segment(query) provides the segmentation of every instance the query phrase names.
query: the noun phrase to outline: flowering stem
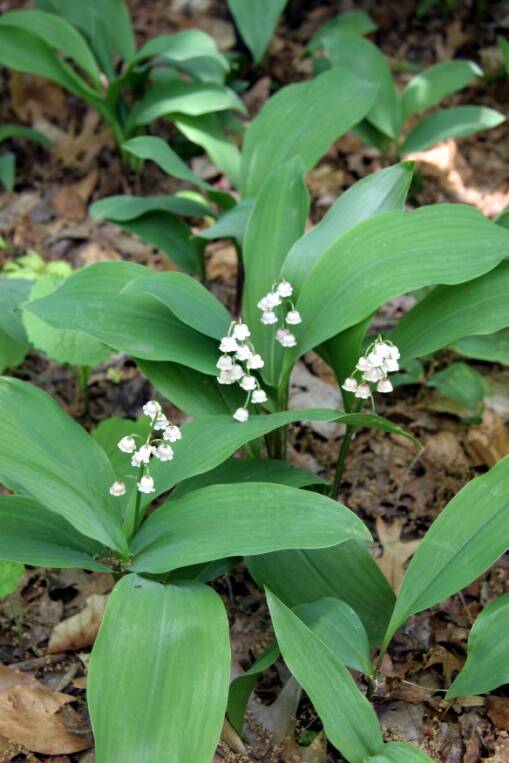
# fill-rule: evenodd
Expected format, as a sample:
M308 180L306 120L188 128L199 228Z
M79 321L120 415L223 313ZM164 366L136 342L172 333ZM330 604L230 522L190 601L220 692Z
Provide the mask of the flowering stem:
M335 475L331 491L331 497L335 499L338 498L340 486L345 464L346 458L353 435L355 427L352 425L347 425L345 433L341 445L335 470ZM360 399L353 407L352 413L358 413L363 402Z
M236 284L235 307L235 315L240 314L243 299L244 279L244 270L242 254L242 249L234 238L234 244L237 255L237 265Z

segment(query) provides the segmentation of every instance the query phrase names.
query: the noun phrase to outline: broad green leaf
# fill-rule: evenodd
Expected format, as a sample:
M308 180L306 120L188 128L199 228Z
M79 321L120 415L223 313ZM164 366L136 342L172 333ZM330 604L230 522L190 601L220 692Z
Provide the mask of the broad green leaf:
M251 339L257 352L261 354L265 362L262 375L270 385L276 386L283 355L285 351L275 339L277 324L268 326L260 323L261 312L257 305L260 299L272 290L290 248L303 235L309 208L309 197L303 178L304 169L301 159L297 156L281 165L266 181L259 192L247 224L243 247L243 258L245 277L243 316L251 331Z
M31 280L20 278L0 278L0 329L1 329L19 343L28 344L28 339L23 324L21 306L27 299L33 284Z
M167 307L181 321L188 326L205 335L219 340L227 334L232 319L225 307L200 283L189 276L178 272L161 272L139 278L129 283L122 292L127 295L146 294L150 295Z
M486 474L471 481L453 498L433 523L416 552L405 574L384 642L385 646L398 629L411 615L430 607L459 591L473 581L494 563L499 556L509 548L509 457L500 461Z
M162 138L153 136L141 136L130 139L122 144L122 149L135 156L141 159L153 161L167 174L189 182L205 190L209 188L208 184L201 180L181 159ZM91 212L93 216L97 216L97 209L101 202L97 202L91 206Z
M466 206L445 204L426 207L414 212L387 212L360 223L342 235L325 253L311 271L298 297L297 306L304 322L294 328L298 344L295 353L301 355L332 336L366 318L388 300L411 290L436 283L459 284L479 276L495 267L509 253L509 236L506 230L488 221L478 211Z
M325 733L330 742L352 763L363 763L366 757L378 753L383 744L379 723L373 707L359 689L349 672L335 654L288 608L268 590L267 597L272 621L280 649L287 665L312 702L323 724Z
M38 131L23 125L13 124L2 124L0 127L0 142L9 138L18 137L31 140L42 145L48 145L51 141L44 135Z
M62 411L49 395L32 385L13 378L1 377L0 382L0 481L13 491L20 492L36 500L49 510L61 515L81 533L123 552L126 548L126 542L122 532L114 499L109 496L109 488L114 480L114 473L103 451L77 423Z
M205 374L180 364L168 362L153 362L135 358L138 367L154 386L159 391L178 408L191 416L207 416L213 414L233 414L237 408L243 405L245 401L245 392L237 385L219 385L215 376Z
M334 141L349 130L366 115L373 103L377 92L377 86L358 77L352 71L337 67L308 82L293 84L283 88L268 100L250 126L245 135L242 157L240 190L243 198L255 197L268 176L287 160L301 155L306 171L312 168Z
M499 46L503 56L504 61L504 65L507 73L509 76L509 41L505 39L501 34L497 38L497 42Z
M227 0L228 6L241 36L252 54L255 63L259 64L263 56L277 25L279 17L285 7L287 0L242 0Z
M0 496L0 519L2 530L0 537L0 559L47 567L79 568L99 572L110 572L109 567L96 559L108 557L108 551L102 545L80 533L62 516L49 510L30 498L22 496Z
M205 114L198 116L182 113L172 115L172 120L177 128L193 143L202 147L219 170L227 175L235 186L239 186L241 156L238 148L227 136L221 126L218 115L214 113Z
M13 369L19 366L23 361L29 349L29 344L22 342L18 342L0 328L0 373L3 373L7 369Z
M224 238L232 238L242 245L248 220L253 209L254 201L249 198L240 202L230 210L226 211L214 224L198 233L199 237L209 240L214 240Z
M4 561L0 561L0 599L7 597L16 591L18 582L23 575L25 570L24 565L17 562Z
M181 216L198 217L214 214L208 206L187 198L179 196L152 196L140 197L125 195L117 195L101 199L90 206L89 213L96 219L107 219L117 222L128 221L154 211L166 212Z
M161 117L176 113L187 114L196 116L218 111L233 109L243 112L245 109L242 102L234 92L228 88L214 83L187 82L179 80L156 84L148 90L144 96L133 108L128 120L127 129L131 129L137 126L148 124Z
M353 72L361 79L372 83L377 86L377 95L375 101L367 115L367 119L376 127L391 138L397 138L401 128L401 100L396 88L389 66L382 52L372 43L359 35L347 32L341 33L336 30L333 34L324 38L322 42L333 66L347 69Z
M27 304L26 310L33 313L52 326L80 331L92 336L117 350L150 360L169 360L187 365L208 374L217 374L217 343L186 326L172 315L168 309L155 299L147 295L132 295L122 294L124 287L135 278L149 275L152 271L137 264L125 262L105 262L92 265L73 275L54 294Z
M475 77L482 76L482 71L474 62L466 60L440 62L428 68L410 80L402 94L402 101L403 119L407 119L411 115L424 110L438 103L447 96L467 86Z
M337 199L320 222L297 241L291 248L283 264L281 275L290 281L298 293L311 269L319 260L324 253L343 233L361 222L382 212L403 209L413 173L413 163L405 162L379 171L357 182Z
M377 26L369 16L369 15L360 10L352 10L340 14L331 20L321 25L312 37L307 46L307 50L312 53L316 52L323 47L323 42L324 38L333 35L337 32L341 33L346 32L362 35L366 35L376 30Z
M326 597L315 602L299 604L294 611L298 616L344 665L351 668L369 675L373 674L373 667L369 652L369 643L367 634L361 621L356 612L345 602L333 597Z
M483 401L490 389L489 385L481 374L469 365L465 363L453 363L434 375L427 382L428 386L439 390L441 394L474 411L480 414L482 410ZM461 418L468 418L466 415Z
M509 365L509 328L488 335L468 336L460 339L451 346L456 352L467 357Z
M0 25L25 31L42 40L45 44L58 51L74 61L89 77L97 90L102 91L100 80L101 72L90 49L80 33L63 18L51 13L39 10L21 10L4 14L0 19Z
M110 356L111 352L109 348L97 340L79 331L65 330L52 327L35 315L25 311L23 311L23 321L28 338L35 348L43 352L58 363L66 363L93 367ZM54 293L63 280L51 274L47 274L38 279L32 288L29 297L31 301Z
M11 152L6 152L0 156L0 182L1 184L7 192L12 192L15 184L16 162L16 156ZM0 40L1 38L1 29L0 31Z
M170 500L150 516L132 542L134 557L132 569L137 572L162 573L193 564L235 555L256 555L280 549L311 548L323 548L354 539L371 539L369 531L359 518L346 507L327 497L311 492L272 483L258 483L212 485L190 493L179 499Z
M11 14L6 14L0 18L0 64L16 70L48 78L77 95L86 99L95 98L97 94L57 56L50 46L36 36L20 28L4 25L6 17Z
M366 630L371 646L381 644L394 605L395 597L389 584L364 544L357 541L348 541L335 547L305 551L283 551L249 558L247 562L249 571L260 586L267 585L291 608L303 603L313 602L326 597L334 597L344 601L356 611Z
M467 660L461 671L454 681L446 695L446 700L459 696L475 695L487 693L509 681L509 664L507 658L509 643L509 593L491 601L482 611L477 618L469 634Z
M385 154L387 152L390 145L391 139L380 130L372 124L366 118L353 127L351 131L355 136L369 145L377 149L381 154Z
M432 353L470 334L489 334L509 326L509 262L503 262L488 273L470 281L454 286L439 286L434 289L402 318L390 337L401 350L403 361Z
M276 483L296 488L301 488L313 485L325 486L329 484L320 477L305 469L297 468L284 461L273 459L249 459L231 458L216 468L179 483L172 493L172 498L179 498L195 490L214 484L222 484L254 482Z
M160 57L176 65L195 59L207 58L213 60L224 74L229 68L228 59L220 53L213 37L198 29L186 29L175 34L158 36L147 41L140 49L132 62L136 63L151 57Z
M278 659L280 652L277 643L274 639L245 673L234 679L230 685L228 700L227 714L231 723L238 733L242 735L242 729L247 706L250 696L261 673L268 669Z
M219 739L227 703L230 665L230 653L227 617L220 598L212 589L198 583L162 584L129 574L120 580L110 596L104 618L93 650L88 674L87 695L96 745L95 752L97 763L151 763L168 760L197 763L210 763Z
M409 743L401 742L390 742L384 744L380 753L376 755L365 758L362 763L433 763L433 759L428 756L424 751Z
M480 131L494 128L505 121L505 117L495 110L486 107L470 106L458 106L439 111L424 119L415 126L406 137L400 149L402 154L406 154L424 150L446 139L467 137Z
M336 421L358 427L374 428L399 434L416 441L402 429L382 417L372 414L345 414L329 409L306 409L288 411L266 415L254 415L246 422L241 424L230 416L221 415L198 418L182 426L182 439L173 444L175 458L169 463L154 462L151 470L155 479L157 495L163 493L182 480L206 472L222 463L247 443L291 422L302 421Z

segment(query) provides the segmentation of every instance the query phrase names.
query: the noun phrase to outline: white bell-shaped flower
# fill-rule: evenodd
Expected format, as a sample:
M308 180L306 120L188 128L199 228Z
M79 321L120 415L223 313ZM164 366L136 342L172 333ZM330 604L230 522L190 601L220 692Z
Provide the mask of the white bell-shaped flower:
M238 323L234 325L233 334L232 334L235 339L239 341L245 341L250 335L250 331L247 325L243 323Z
M281 303L281 297L277 291L275 292L270 292L264 296L269 309L279 306Z
M356 363L356 368L362 372L367 371L373 367L366 356L361 356L358 360L357 365Z
M253 370L262 368L264 366L264 362L260 354L252 354L250 358L247 361L247 365L248 369L252 369Z
M161 405L156 400L151 400L146 403L143 407L143 413L147 416L153 419L157 417L161 412Z
M399 370L399 364L397 358L387 357L384 361L382 366L385 372L388 373L395 372Z
M371 391L368 385L364 384L359 384L356 391L355 392L355 397L358 398L363 399L367 399L371 397Z
M282 280L277 287L277 292L280 297L286 298L290 297L293 293L293 288L291 284L286 280Z
M370 382L377 382L386 377L383 368L379 367L371 367L363 373L363 380Z
M388 379L383 379L378 382L377 387L377 391L381 393L389 393L393 391L393 386L390 380Z
M243 407L239 407L235 412L233 415L233 418L242 423L244 423L248 421L249 417L249 412L247 408Z
M262 313L261 319L260 319L263 324L267 325L271 325L278 322L278 319L276 313L271 310L267 310Z
M142 493L149 494L155 492L154 483L153 478L149 475L143 475L137 483L138 491Z
M265 390L261 389L257 389L255 390L254 390L251 397L251 401L256 404L258 404L266 402L268 398L266 393Z
M297 325L301 323L302 319L299 311L295 310L290 310L287 314L285 320L288 325Z
M234 352L237 350L238 346L237 340L234 337L228 336L223 337L219 346L220 351L225 353Z
M160 443L156 448L154 452L155 457L159 460L163 462L172 460L174 456L173 448L169 445L164 443Z
M257 381L255 377L250 375L246 375L241 379L240 384L241 388L247 391L251 391L255 389L257 385Z
M181 439L182 435L181 431L179 427L175 425L171 425L165 429L163 435L164 440L171 442L175 442Z
M349 377L344 380L342 387L343 389L349 392L356 392L357 388L358 388L358 384L357 380L353 377Z
M162 431L163 430L168 426L169 422L167 418L163 413L159 414L155 421L153 425L154 430L158 431Z
M136 443L134 437L130 436L124 436L118 442L117 446L122 452L127 453L133 453L136 449Z
M282 346L286 348L290 348L296 346L296 338L288 329L284 328L279 328L276 333L276 339Z
M248 345L243 344L238 347L235 357L240 361L248 361L251 356L252 356L252 352Z
M126 491L126 486L124 482L120 481L115 481L111 486L109 490L110 495L115 497L119 497L125 495Z
M233 364L233 358L229 355L224 354L219 357L217 362L216 367L221 370L228 370L232 368Z

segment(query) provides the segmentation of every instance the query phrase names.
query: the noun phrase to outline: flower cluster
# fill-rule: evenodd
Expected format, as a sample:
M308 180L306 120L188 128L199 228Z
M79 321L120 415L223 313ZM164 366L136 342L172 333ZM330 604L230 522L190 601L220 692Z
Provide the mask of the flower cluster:
M142 439L140 435L134 434L125 436L120 439L117 445L120 451L131 455L131 465L140 469L139 479L137 481L137 488L140 493L155 493L154 481L149 470L150 459L154 457L162 462L173 460L174 454L173 449L169 443L173 443L182 438L180 427L172 424L162 412L161 405L156 401L151 400L143 406L143 412L150 420L150 429L146 440L138 446L137 439ZM127 489L124 481L116 481L110 488L110 495L119 497L125 494ZM154 437L154 432L162 432L162 437Z
M397 347L390 342L382 340L380 337L366 349L366 354L360 357L353 373L350 377L346 378L342 386L343 389L354 394L356 398L363 399L372 398L372 389L370 384L376 384L376 391L382 393L388 393L394 390L388 374L399 370L399 362L400 353ZM360 380L356 377L360 376Z
M278 308L282 305L285 312L284 316L282 320L287 325L278 328L275 336L276 340L285 348L290 348L296 346L296 337L286 326L291 326L300 324L302 320L300 313L296 310L294 305L290 298L293 293L293 288L288 281L283 280L278 283L273 285L272 290L265 295L258 303L258 308L262 311L261 322L266 325L271 325L281 323L281 316L278 316Z
M241 422L245 422L249 419L248 402L259 404L267 401L267 394L260 386L258 379L251 372L262 368L264 364L262 357L256 353L249 339L250 333L248 326L240 320L231 323L227 336L222 338L219 348L223 354L219 357L217 364L219 371L218 380L219 384L231 384L238 383L241 388L247 392L246 402L243 407L238 408L233 415L235 419Z

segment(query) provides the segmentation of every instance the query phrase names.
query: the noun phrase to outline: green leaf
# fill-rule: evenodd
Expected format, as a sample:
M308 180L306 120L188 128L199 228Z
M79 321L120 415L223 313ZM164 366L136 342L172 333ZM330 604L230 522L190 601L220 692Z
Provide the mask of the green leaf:
M312 702L323 724L325 733L330 742L352 763L363 763L365 757L379 753L383 743L378 721L374 709L358 688L349 672L335 654L288 608L268 590L267 595L270 612L278 643L286 663Z
M3 373L7 369L13 369L19 366L23 361L29 349L29 345L26 343L22 343L18 342L0 328L0 373Z
M369 652L369 643L367 634L361 621L357 614L346 602L330 597L326 597L317 601L300 604L295 608L294 612L330 650L338 659L348 667L372 676L373 667Z
M241 157L239 149L226 135L219 120L219 115L213 113L196 116L190 114L180 113L172 115L172 120L177 128L193 143L202 147L219 170L227 175L235 186L239 185Z
M100 342L80 332L53 328L35 315L23 311L23 322L29 339L35 348L43 352L49 357L59 363L65 363L89 366L93 367L110 356L110 349ZM54 293L63 280L51 274L47 274L38 279L32 288L29 297L31 301Z
M180 216L199 217L213 214L212 210L206 205L184 197L176 196L153 196L139 197L127 195L117 195L101 199L90 206L89 213L96 219L105 219L117 222L129 221L151 212L166 212Z
M277 25L279 17L288 0L249 0L227 0L228 6L242 38L251 52L255 63L259 64L263 56Z
M255 197L268 176L287 160L301 155L306 171L312 168L333 142L363 118L372 106L378 86L357 77L354 73L338 67L322 74L313 80L284 87L267 101L246 132L243 146L240 190L243 198Z
M247 706L250 696L261 673L268 669L277 659L280 653L277 643L274 639L245 673L234 679L230 685L228 701L227 715L232 725L240 735L242 733L242 729Z
M247 562L249 571L259 585L270 587L288 606L293 607L306 602L313 602L326 597L334 597L344 601L354 609L365 627L371 645L375 646L381 643L393 609L395 597L387 581L364 544L357 541L348 541L335 547L308 551L283 551L249 558Z
M234 92L228 88L214 83L187 82L179 80L174 80L170 82L162 82L151 87L144 96L133 108L130 114L127 125L128 130L138 126L148 124L161 117L178 113L196 116L218 111L232 109L244 112L245 108L242 102Z
M2 124L0 127L0 142L9 138L18 137L33 141L42 145L46 145L50 144L50 140L44 135L38 131L23 125L13 124Z
M169 310L152 297L145 295L133 295L121 294L128 283L138 277L149 275L152 271L136 264L125 262L105 262L92 265L70 277L54 294L27 304L26 309L52 326L80 331L92 336L117 350L150 360L169 360L187 365L208 374L216 374L217 343L186 326L172 315Z
M486 474L471 481L453 498L433 523L413 557L404 577L384 642L386 645L398 629L411 615L428 608L459 591L483 573L503 553L509 548L509 457L500 461Z
M507 73L509 76L509 41L500 35L497 35L497 42L499 46L503 56L504 61L504 65Z
M346 231L363 221L383 212L403 209L413 174L413 163L405 162L374 173L354 184L335 201L321 221L295 243L291 248L283 264L281 275L289 281L298 293L311 269L316 264L327 249Z
M406 137L401 147L401 153L405 154L424 150L446 139L467 137L480 131L494 128L505 121L505 117L500 113L490 108L474 106L458 106L437 112L419 122Z
M464 363L453 363L441 371L433 375L428 381L428 387L437 388L442 394L466 407L480 410L482 407L482 402L489 392L490 388L482 375L469 365Z
M444 204L425 208L409 213L396 211L383 213L363 222L343 234L325 253L311 271L298 297L297 305L304 322L294 328L298 343L295 353L301 355L329 338L369 316L386 301L406 292L435 283L458 284L479 276L495 267L507 255L509 240L506 230L490 222L474 209L465 206ZM287 355L287 363L293 358ZM447 259L442 255L447 250Z
M150 516L133 540L132 547L134 558L132 569L137 572L163 573L189 565L235 555L256 555L280 549L328 547L351 539L371 539L370 533L360 519L344 506L322 495L276 484L260 482L224 485L212 485L193 492L177 500L172 499Z
M275 339L277 325L267 326L260 322L261 314L257 304L266 293L271 291L290 248L303 235L309 208L309 197L303 178L304 169L301 159L297 156L278 167L262 186L247 224L243 247L243 258L245 274L245 282L243 306L243 317L251 330L251 338L255 348L265 360L262 376L271 386L276 386L283 356L285 351Z
M153 161L167 174L189 182L205 190L209 188L208 184L203 181L193 172L187 166L181 159L162 138L153 136L141 136L130 139L122 144L122 149L135 156L141 159ZM94 217L98 215L97 209L104 200L97 202L91 206L90 211Z
M440 62L428 68L410 80L402 94L403 120L438 103L447 96L465 87L477 77L482 75L482 70L474 62L466 60Z
M397 138L401 128L401 100L394 83L390 69L383 54L374 44L360 36L348 32L341 33L336 30L333 34L324 38L322 42L333 66L345 68L354 73L361 79L372 83L377 86L377 95L374 103L368 113L367 118L378 129L391 138Z
M342 13L319 27L312 37L307 46L307 50L311 53L317 52L323 45L324 38L332 36L337 32L341 33L346 32L362 35L366 35L376 30L377 26L369 16L369 15L360 10L353 10Z
M459 696L476 695L487 693L509 681L509 667L507 656L509 645L509 593L491 601L482 611L477 618L470 632L468 643L467 661L447 693L446 700Z
M452 345L452 349L458 353L467 357L481 360L509 365L509 328L487 335L469 336L461 338Z
M423 751L412 744L401 742L391 742L383 744L380 754L364 758L363 763L433 763L433 760Z
M199 232L197 235L208 240L213 240L225 238L233 238L242 246L247 224L255 202L249 198L240 202L230 210L226 211L215 223L208 228Z
M400 349L404 360L426 355L444 347L469 334L489 334L509 326L509 262L503 262L488 273L465 283L454 286L439 286L434 289L400 320L391 337L394 342Z
M90 78L96 89L102 92L101 79L101 72L90 49L80 33L64 19L54 14L39 10L21 10L4 14L0 19L0 25L24 31L30 33L50 47L62 53L76 63ZM22 55L30 56L30 50L21 51Z
M6 337L6 341L10 339L17 344L24 346L25 352L29 345L28 340L23 324L21 306L26 300L32 287L33 282L27 279L17 278L10 279L4 278L0 278L0 329Z
M129 459L126 459L126 454L118 449L118 443L121 438L128 435L137 434L145 441L149 431L149 419L144 416L136 420L125 419L114 417L101 421L91 432L93 439L101 446L109 460L117 478L120 478L127 474L137 474L137 468L131 466Z
M8 152L0 156L0 181L6 192L12 192L15 184L16 162L16 157L12 152ZM0 31L0 40L1 38L1 29Z
M80 533L66 519L42 506L37 502L24 496L0 496L0 518L2 529L0 540L0 559L47 567L79 568L99 572L109 572L109 567L95 559L107 557L108 551L102 545Z
M168 760L169 750L173 760L201 763L210 763L219 739L227 703L230 663L230 654L227 617L219 596L210 588L198 583L164 585L133 575L120 579L110 596L104 618L93 650L88 674L87 695L95 738L97 763L111 763L116 760L126 763L151 763Z
M243 405L245 401L245 392L236 385L219 385L216 378L180 364L167 362L153 362L135 358L138 367L154 386L159 391L178 408L191 416L207 416L213 414L233 414L237 408Z
M16 591L18 582L23 575L25 570L24 565L16 562L4 561L0 561L0 599L5 598L9 596Z
M320 477L305 469L297 468L285 462L274 459L248 459L232 458L217 467L202 474L181 482L177 485L172 493L172 498L179 498L195 490L214 484L224 484L250 482L278 483L295 488L301 488L313 485L325 486L329 484Z
M213 60L222 76L229 70L229 64L227 58L220 53L213 37L198 29L186 29L175 34L158 36L147 41L140 49L134 59L133 63L137 63L148 58L159 57L178 67L187 62L203 59Z
M135 279L126 286L123 293L127 295L146 294L150 295L167 307L181 321L188 326L205 335L216 339L220 339L227 334L232 319L225 307L202 284L185 274L174 272L162 272Z
M103 451L79 425L59 408L49 395L30 384L13 378L1 377L0 382L0 480L12 490L33 498L49 510L61 515L81 533L121 551L126 551L126 543L117 514L115 499L109 496L109 488L114 480L114 473Z

